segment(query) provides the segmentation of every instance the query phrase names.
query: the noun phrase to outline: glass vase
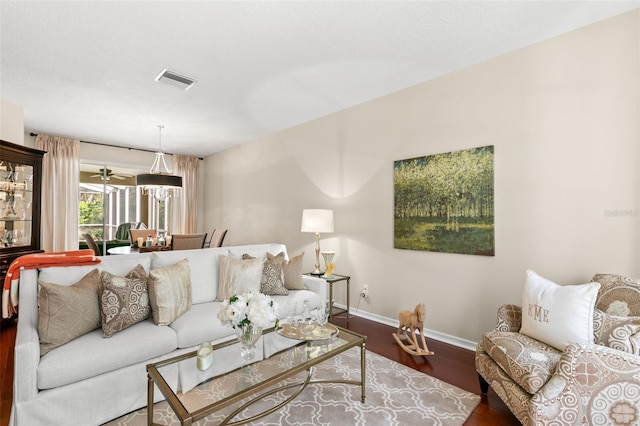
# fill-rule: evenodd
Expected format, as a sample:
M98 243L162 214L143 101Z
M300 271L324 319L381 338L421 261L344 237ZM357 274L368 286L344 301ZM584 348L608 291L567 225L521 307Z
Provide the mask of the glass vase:
M323 276L325 278L333 278L333 273L335 269L335 264L334 266L333 259L336 253L333 251L326 251L321 253L324 259L325 265L325 272Z
M239 328L235 328L238 339L242 346L241 354L242 358L248 361L254 358L256 353L256 348L255 344L260 337L262 333L262 328L249 324Z

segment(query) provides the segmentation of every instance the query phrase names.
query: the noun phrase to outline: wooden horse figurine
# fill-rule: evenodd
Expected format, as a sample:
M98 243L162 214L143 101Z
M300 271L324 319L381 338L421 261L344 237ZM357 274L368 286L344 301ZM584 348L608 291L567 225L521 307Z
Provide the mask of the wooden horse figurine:
M417 305L413 312L409 311L401 311L399 314L399 324L397 333L393 333L394 338L403 350L408 353L415 356L432 355L435 353L428 349L423 332L423 328L425 316L425 307L423 303ZM416 336L416 329L419 332L421 347Z

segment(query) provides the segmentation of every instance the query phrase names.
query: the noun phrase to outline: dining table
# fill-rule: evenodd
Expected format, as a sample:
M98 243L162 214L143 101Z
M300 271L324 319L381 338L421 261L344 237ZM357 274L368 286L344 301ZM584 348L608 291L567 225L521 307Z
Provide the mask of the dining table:
M139 253L139 249L138 247L126 246L119 246L117 247L113 247L108 249L107 252L109 255L124 255L135 254Z

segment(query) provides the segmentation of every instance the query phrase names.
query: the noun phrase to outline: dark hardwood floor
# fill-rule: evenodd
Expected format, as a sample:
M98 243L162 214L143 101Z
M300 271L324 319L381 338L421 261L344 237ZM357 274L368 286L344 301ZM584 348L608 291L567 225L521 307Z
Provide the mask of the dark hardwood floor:
M16 330L16 320L2 320L0 323L0 426L8 426L12 401L13 383L13 369L14 349Z
M354 316L349 319L349 329L368 336L366 349L403 364L471 392L480 394L479 386L474 364L474 352L427 338L428 347L436 354L426 357L412 357L399 348L392 336L395 328ZM8 426L12 397L13 367L13 352L16 330L16 321L2 321L0 333L0 426ZM496 395L490 390L488 396L483 396L480 404L474 411L465 424L466 426L484 425L499 426L520 424ZM334 318L334 324L346 327L346 316L342 314Z

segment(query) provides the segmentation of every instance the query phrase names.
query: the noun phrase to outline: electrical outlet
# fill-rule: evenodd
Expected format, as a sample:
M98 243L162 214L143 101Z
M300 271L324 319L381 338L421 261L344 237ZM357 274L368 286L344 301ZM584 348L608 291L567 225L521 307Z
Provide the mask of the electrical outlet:
M362 288L360 295L361 297L366 298L367 298L369 294L368 285L363 285Z

